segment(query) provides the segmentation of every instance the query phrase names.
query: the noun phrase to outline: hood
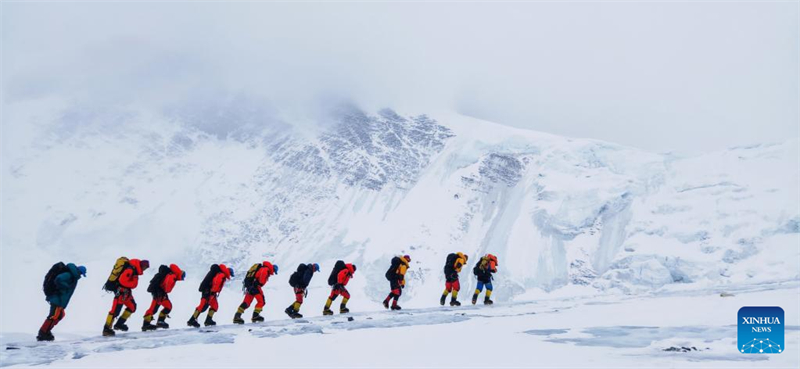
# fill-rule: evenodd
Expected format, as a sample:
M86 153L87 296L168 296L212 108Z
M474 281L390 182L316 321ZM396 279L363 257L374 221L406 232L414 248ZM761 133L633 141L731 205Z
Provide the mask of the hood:
M174 274L175 274L177 278L175 279L179 280L183 280L184 278L184 274L182 270L175 264L171 264L169 267L170 271Z
M136 272L137 275L142 275L143 273L141 262L139 259L131 259L127 262L133 267Z
M275 269L273 265L273 264L268 261L265 261L261 264L268 269L268 273L271 275L275 274Z
M350 273L352 276L355 273L356 269L356 267L352 264L346 264L345 267Z
M76 278L76 280L81 278L81 275L76 265L72 263L68 263L67 266L68 269L72 276Z
M219 264L220 269L223 274L224 274L226 279L230 279L231 277L231 273L229 269L226 265L222 264Z

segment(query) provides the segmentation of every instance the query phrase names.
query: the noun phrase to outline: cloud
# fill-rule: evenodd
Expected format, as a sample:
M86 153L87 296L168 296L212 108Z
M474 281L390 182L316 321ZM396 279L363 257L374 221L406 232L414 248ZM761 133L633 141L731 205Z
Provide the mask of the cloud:
M3 82L4 104L56 97L91 105L132 105L159 110L195 100L244 95L255 101L264 100L275 109L303 111L310 104L328 100L353 100L369 111L388 106L411 114L446 108L506 124L571 136L596 138L656 150L706 151L744 143L781 140L798 135L798 4L786 3L448 3L9 3L3 5Z

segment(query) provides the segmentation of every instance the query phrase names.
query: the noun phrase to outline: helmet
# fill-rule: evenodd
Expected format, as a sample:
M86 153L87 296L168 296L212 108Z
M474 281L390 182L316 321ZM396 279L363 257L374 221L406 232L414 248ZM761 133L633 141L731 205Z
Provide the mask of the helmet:
M142 272L143 272L148 269L150 265L149 261L145 259L140 261L140 265Z
M279 268L277 264L273 264L273 270L274 274L278 275Z
M411 260L411 257L408 255L404 255L403 258L408 262L412 261Z
M229 274L231 278L235 276L234 273L234 269L232 268L228 268L229 270Z
M318 272L320 271L320 267L318 263L313 263L313 270L314 272Z
M81 276L86 277L86 274L87 270L85 266L78 266L77 269L80 275L83 275Z
M355 264L351 264L352 268L352 269L353 274L356 270L357 269Z

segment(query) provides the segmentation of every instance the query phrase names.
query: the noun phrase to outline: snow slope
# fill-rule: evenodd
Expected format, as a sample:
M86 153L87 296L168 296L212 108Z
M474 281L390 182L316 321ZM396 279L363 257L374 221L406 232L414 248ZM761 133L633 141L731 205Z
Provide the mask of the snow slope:
M674 293L558 298L484 306L440 307L405 310L401 312L363 311L344 316L320 317L298 320L281 319L242 326L227 324L211 328L176 328L154 332L131 332L112 338L92 337L39 344L21 337L1 337L0 366L22 366L46 364L55 367L107 367L111 362L116 367L192 367L203 368L236 367L439 367L683 367L724 368L794 368L800 363L796 349L800 343L800 305L796 296L797 282L756 285L729 290L734 296L722 297L712 290L702 289ZM746 355L737 352L735 314L742 305L782 305L787 313L785 341L786 353L771 355Z
M89 277L82 281L58 333L85 335L97 334L111 298L98 290L116 256L149 258L155 265L176 262L188 270L190 279L175 289L175 323L181 323L197 302L196 285L210 262L225 262L241 272L254 262L268 258L281 266L283 272L268 284L267 318L277 319L292 297L286 282L297 262L321 262L324 277L337 258L359 265L352 287L352 310L369 310L388 293L384 274L390 256L408 253L413 259L402 301L406 307L424 308L436 303L443 285L442 266L446 253L463 250L473 260L488 251L499 256L500 268L495 283L496 301L525 301L557 292L594 294L604 292L635 294L664 290L795 281L799 279L800 203L798 176L798 141L738 148L694 157L652 153L599 141L567 138L512 128L446 112L404 117L388 109L370 115L351 106L340 106L310 122L288 119L244 98L231 98L204 105L172 108L157 112L130 108L90 108L50 103L44 108L28 102L7 105L3 141L2 186L2 288L0 332L35 332L48 308L40 295L39 279L56 260L74 261L89 266ZM223 294L220 321L227 321L241 298L237 279ZM306 309L316 315L326 296L325 278L316 277ZM475 286L468 271L462 276L464 292ZM149 302L146 292L136 291L140 306ZM142 277L148 281L155 267Z

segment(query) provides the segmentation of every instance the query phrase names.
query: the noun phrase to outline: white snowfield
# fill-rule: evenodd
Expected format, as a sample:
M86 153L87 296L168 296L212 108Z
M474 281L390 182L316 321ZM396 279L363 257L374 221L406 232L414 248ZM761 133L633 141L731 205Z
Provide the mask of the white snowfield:
M41 344L26 340L4 339L0 359L1 366L49 365L56 367L215 367L503 367L638 367L797 368L800 331L796 314L787 314L785 353L770 355L746 355L737 352L735 315L739 307L764 303L782 306L787 312L800 310L795 292L798 282L753 286L729 290L735 296L723 297L711 290L688 290L640 296L618 295L546 299L489 306L435 307L394 312L384 310L293 320L288 318L241 326L228 324L206 328L174 328L152 332L128 332L112 338L92 337Z
M371 115L345 106L317 122L285 123L246 99L221 99L213 104L154 112L85 108L26 102L7 104L3 141L2 184L0 327L4 342L32 340L48 309L41 293L41 279L52 264L60 260L88 266L88 278L82 279L48 349L27 348L3 353L3 363L33 364L32 357L52 358L53 365L99 366L108 354L136 365L135 356L177 358L203 357L216 364L234 356L247 366L247 355L221 354L225 350L248 350L240 342L269 342L271 363L328 366L364 355L354 341L376 355L358 359L364 365L394 365L398 352L415 353L408 366L531 366L568 363L636 363L648 351L653 360L694 357L718 360L754 360L769 366L797 363L796 331L787 330L787 354L754 357L730 354L722 345L700 352L660 352L672 337L682 337L699 349L706 329L716 343L735 344L736 304L779 305L786 311L787 324L798 325L797 284L800 278L800 145L796 139L693 156L657 154L594 140L568 138L512 128L450 113L409 117L386 110ZM128 334L138 338L118 345L98 337L112 298L99 290L118 256L151 260L135 294L139 308L127 325L136 330L150 301L145 287L159 265L177 263L189 273L188 281L180 282L171 297L175 305L170 324L181 328L199 300L197 285L211 263L225 263L239 272L222 293L217 322L228 324L240 300L241 275L253 263L268 259L282 268L267 284L266 324L250 332L237 327L206 335L180 331ZM461 302L468 301L476 282L470 270L479 256L489 252L499 257L493 299L501 304L487 310L463 308L463 316L437 306L444 284L442 269L446 255L459 250L471 257L461 276ZM363 327L376 322L374 329L339 328L340 318L318 318L329 289L324 281L337 258L359 267L350 285L354 322L341 322L341 327ZM411 316L371 313L389 291L383 275L393 255L411 254L412 261L400 305L414 310ZM286 280L301 261L322 264L301 312L309 316L309 323L287 322L282 312L293 298ZM573 337L628 335L657 343L637 348L582 344ZM612 312L639 321L574 325L568 320L582 316L608 320ZM319 348L321 355L288 355L300 342ZM144 351L114 349L136 342L142 348L166 345L170 336L183 343ZM689 309L699 313L688 324L668 323ZM686 337L670 327L706 326ZM730 290L751 291L735 298L720 298L718 293ZM347 340L331 340L318 332L348 335ZM575 315L545 312L567 305ZM704 291L690 300L678 291ZM613 309L587 302L613 301ZM60 361L64 355L85 356L79 360ZM491 332L485 340L473 332L482 329ZM530 352L542 352L541 362L530 359ZM441 346L445 337L453 337L452 346ZM199 345L210 341L235 344ZM653 331L625 327L658 327ZM611 325L622 331L602 331Z

